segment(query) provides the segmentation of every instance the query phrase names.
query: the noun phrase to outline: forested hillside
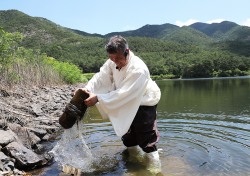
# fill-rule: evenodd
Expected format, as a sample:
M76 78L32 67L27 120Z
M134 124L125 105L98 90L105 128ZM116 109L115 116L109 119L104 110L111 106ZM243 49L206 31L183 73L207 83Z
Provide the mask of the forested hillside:
M151 74L158 78L184 78L222 76L230 76L245 75L249 74L250 68L250 27L240 26L231 22L224 22L216 24L208 24L198 23L190 26L180 27L171 24L155 25L146 25L134 31L113 32L104 36L99 34L91 34L78 30L65 28L46 19L37 17L32 17L15 10L0 11L0 26L4 31L12 33L19 32L23 37L19 45L28 49L38 49L40 53L44 53L48 57L52 57L59 61L68 62L75 64L81 68L83 73L90 73L97 72L107 58L104 47L109 37L116 34L122 35L126 37L130 45L130 49L142 58L146 62L149 67Z

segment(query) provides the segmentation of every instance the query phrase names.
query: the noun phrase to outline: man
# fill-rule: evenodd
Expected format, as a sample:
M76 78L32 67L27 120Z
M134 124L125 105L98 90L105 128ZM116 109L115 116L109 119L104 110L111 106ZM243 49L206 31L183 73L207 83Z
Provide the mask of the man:
M87 106L91 106L96 105L101 115L109 118L117 135L122 136L122 140L125 146L128 147L129 154L139 154L141 149L145 152L147 157L151 163L148 169L160 169L160 163L159 156L156 145L159 139L159 133L156 124L156 106L160 99L161 93L159 88L155 82L151 80L149 71L145 63L131 51L129 49L127 41L122 36L112 36L106 46L106 50L109 58L100 69L100 72L94 75L83 90L89 93L89 97L84 101Z

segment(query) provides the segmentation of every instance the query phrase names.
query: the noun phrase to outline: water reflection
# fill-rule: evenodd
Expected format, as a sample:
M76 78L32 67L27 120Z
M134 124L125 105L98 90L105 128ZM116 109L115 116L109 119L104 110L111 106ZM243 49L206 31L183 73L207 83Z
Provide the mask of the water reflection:
M168 156L177 156L188 163L192 169L190 175L250 175L250 170L248 166L250 163L250 113L250 94L249 90L250 84L250 77L243 78L211 79L188 80L163 81L158 83L163 91L163 96L159 105L159 111L158 116L160 120L159 127L162 132L161 145L167 149Z
M242 77L240 78L212 79L180 80L175 80L161 81L157 82L162 91L162 98L158 106L158 127L161 133L161 138L157 147L162 149L160 156L162 163L162 175L201 176L205 175L212 176L232 176L236 175L245 176L250 175L250 91L250 77ZM95 172L83 174L85 175L117 175L128 176L150 175L145 169L143 164L132 162L125 156L123 152L125 148L122 144L120 138L116 136L110 122L102 120L95 108L90 108L88 116L84 120L84 138L96 160ZM50 167L43 175L53 171L61 175L61 171L55 167Z
M170 113L175 112L195 112L209 114L221 114L225 113L233 115L246 114L250 114L250 77L241 77L243 78L209 79L181 80L177 80L159 81L158 83L161 88L162 94L163 95L160 103L159 108Z

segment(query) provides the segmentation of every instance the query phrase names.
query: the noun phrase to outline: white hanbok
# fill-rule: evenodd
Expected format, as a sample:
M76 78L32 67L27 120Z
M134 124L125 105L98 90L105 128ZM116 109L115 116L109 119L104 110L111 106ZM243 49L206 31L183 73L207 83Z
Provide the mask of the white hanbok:
M103 118L109 118L117 135L120 136L124 135L129 129L140 105L150 106L154 106L158 103L160 99L161 93L159 88L155 82L151 80L148 68L145 64L140 58L136 56L130 51L127 57L128 61L127 65L121 68L120 70L116 68L116 64L112 61L110 59L106 61L104 65L100 68L100 72L96 73L86 86L89 91L95 93L98 99L96 106L100 113Z

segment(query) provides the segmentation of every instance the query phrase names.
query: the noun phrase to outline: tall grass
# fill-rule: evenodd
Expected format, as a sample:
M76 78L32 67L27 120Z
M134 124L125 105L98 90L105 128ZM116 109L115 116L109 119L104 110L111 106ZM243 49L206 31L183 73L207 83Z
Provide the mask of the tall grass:
M83 75L80 69L76 65L69 63L56 61L54 58L49 57L45 54L41 54L39 50L35 50L27 49L20 47L18 43L22 41L22 36L17 33L12 34L4 31L0 28L0 88L9 88L15 86L21 86L25 87L36 86L43 86L63 84L72 84L80 82L85 82L88 80Z
M18 49L21 51L16 52L16 54L11 56L14 58L9 58L9 60L13 60L14 61L4 67L1 68L0 73L1 77L0 78L0 83L1 87L12 87L16 85L21 86L27 87L32 86L43 86L48 85L61 84L65 83L59 73L54 69L52 65L46 64L43 60L45 56L41 55L37 55L31 54L33 52L29 51L28 53L30 54L19 54L21 53L23 49Z

